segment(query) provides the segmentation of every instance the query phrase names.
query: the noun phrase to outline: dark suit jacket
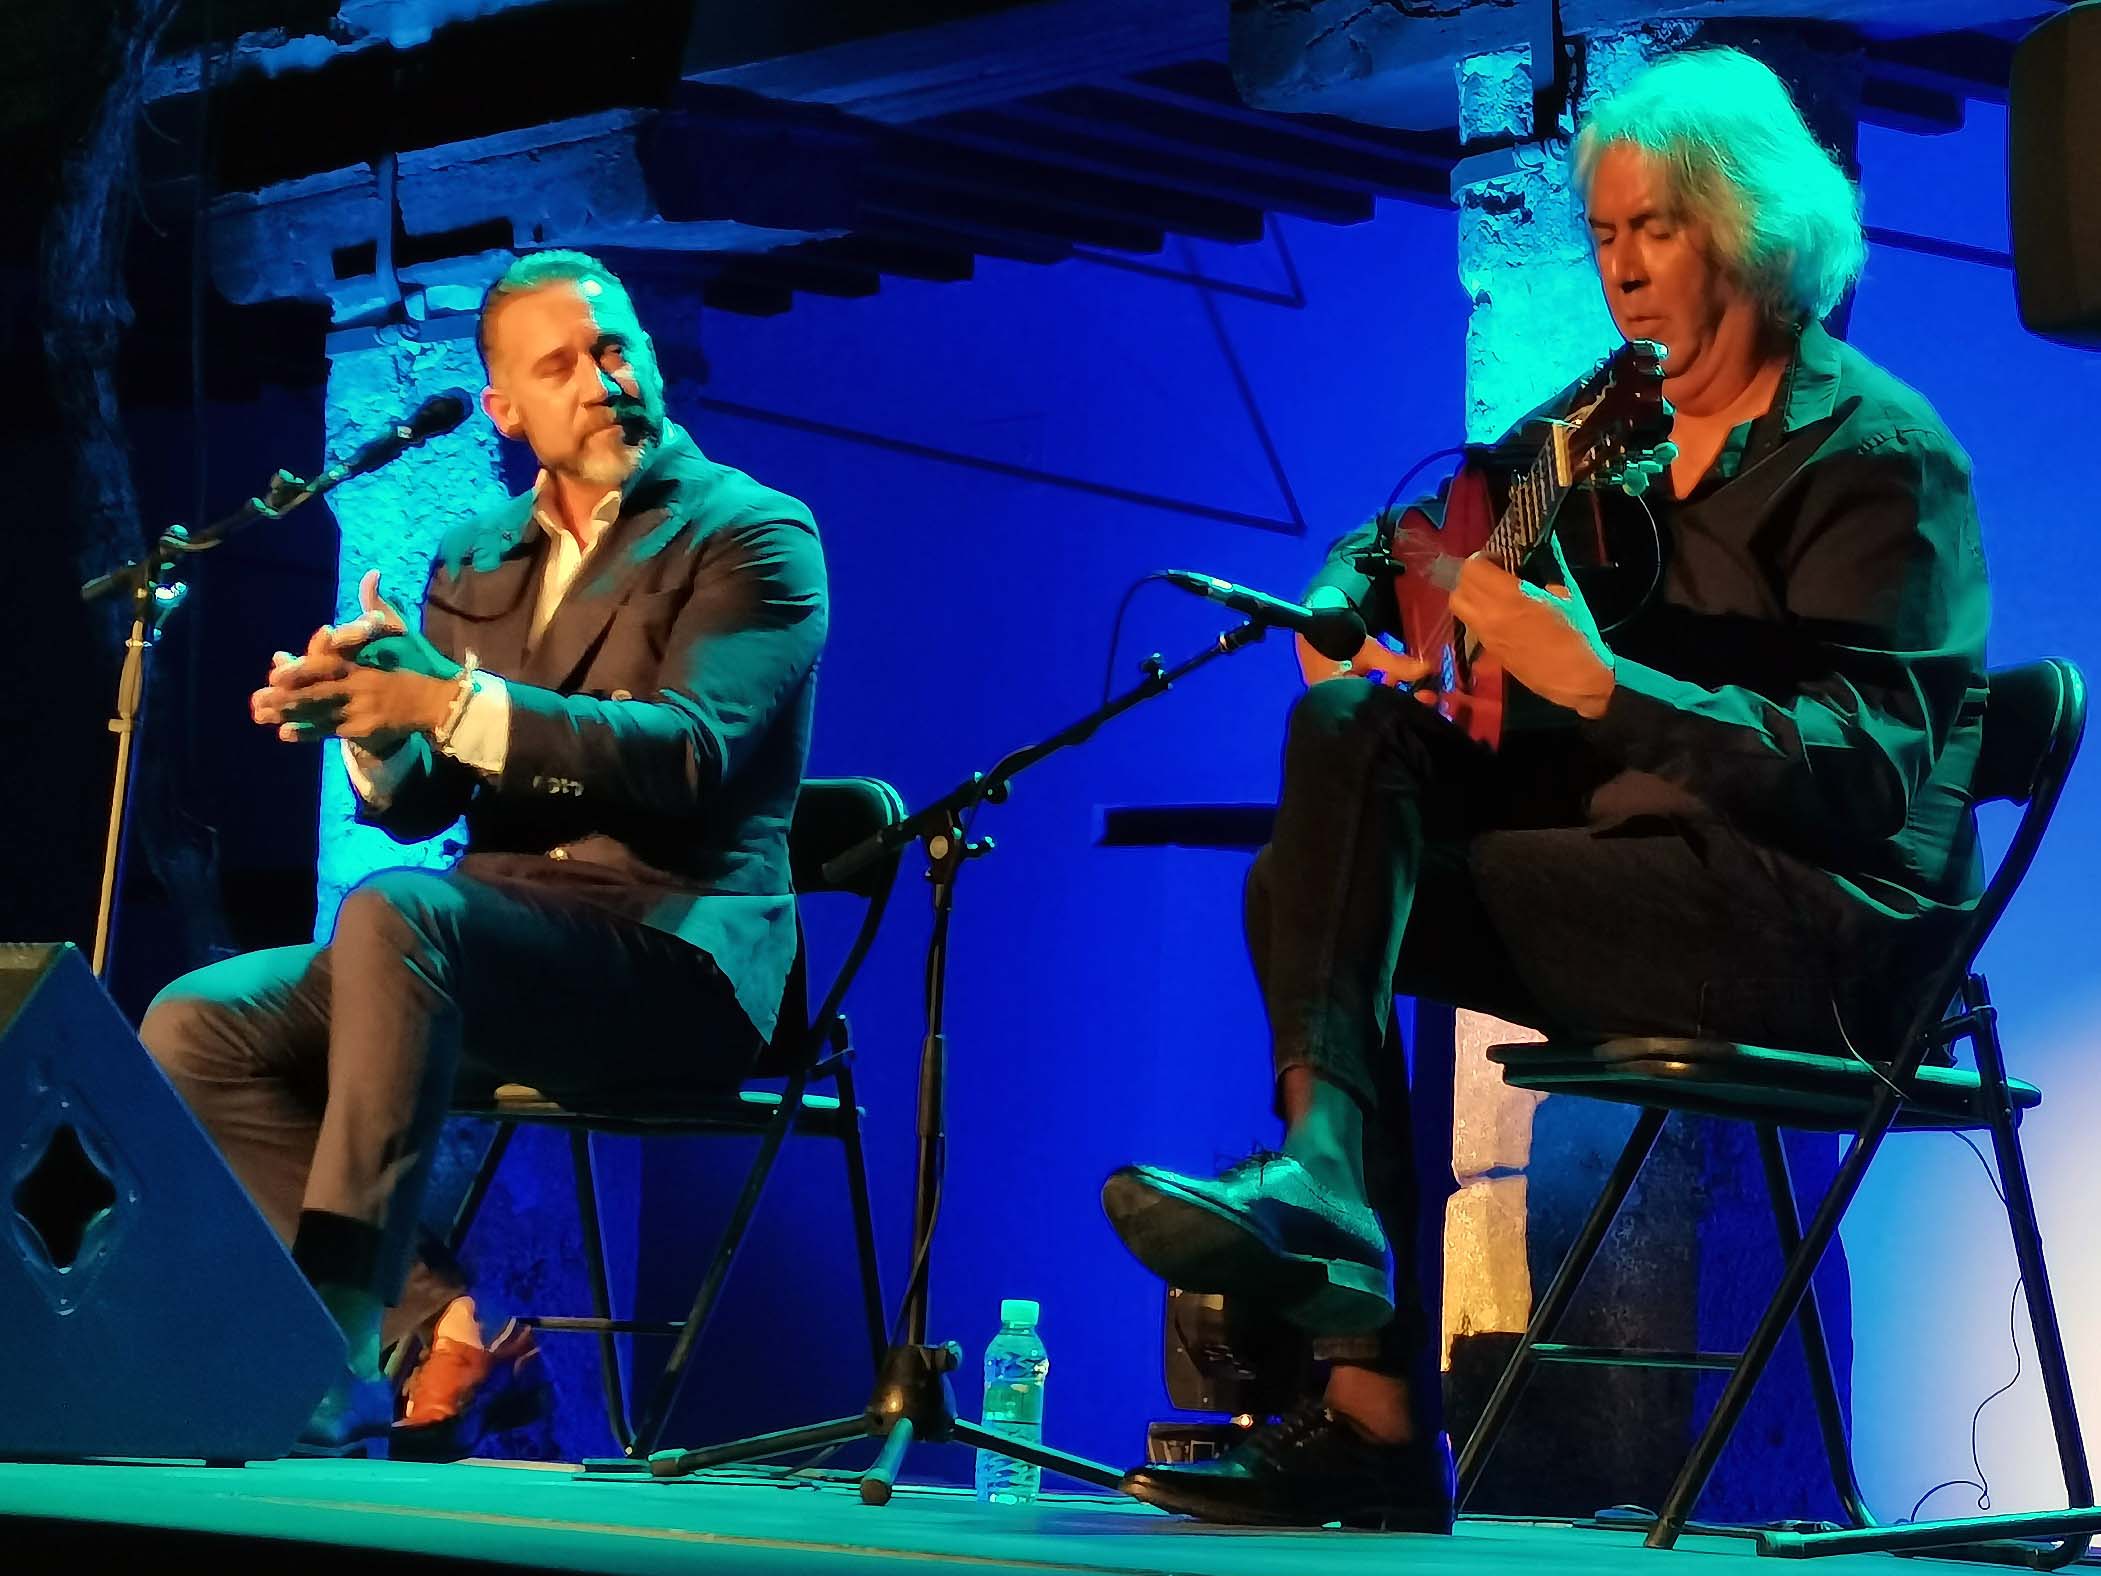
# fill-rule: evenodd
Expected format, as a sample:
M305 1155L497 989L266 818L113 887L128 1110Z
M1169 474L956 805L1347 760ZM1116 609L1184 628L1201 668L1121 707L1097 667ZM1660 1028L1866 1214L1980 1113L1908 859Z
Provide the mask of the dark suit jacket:
M815 523L805 505L706 458L683 430L671 425L536 642L528 640L547 538L532 522L533 495L516 497L443 541L425 594L424 633L456 661L472 649L482 669L505 680L511 704L507 756L497 781L441 756L402 784L384 809L359 814L404 842L431 837L464 813L469 831L464 872L544 885L675 934L715 957L759 1034L773 1035L797 942L786 838L809 747L816 665L827 629L827 580Z
M1982 882L1969 786L1980 748L1990 601L1967 457L1923 397L1814 324L1803 332L1777 422L1739 427L1703 483L1684 501L1651 494L1667 562L1660 594L1643 612L1606 634L1616 656L1617 687L1603 717L1575 731L1594 757L1593 825L1679 810L1690 800L1759 841L1817 866L1879 911L1906 917L1971 906ZM1315 584L1341 588L1377 627L1394 627L1391 582L1374 582L1349 562L1376 535L1370 523L1338 541ZM1542 409L1565 409L1570 390Z

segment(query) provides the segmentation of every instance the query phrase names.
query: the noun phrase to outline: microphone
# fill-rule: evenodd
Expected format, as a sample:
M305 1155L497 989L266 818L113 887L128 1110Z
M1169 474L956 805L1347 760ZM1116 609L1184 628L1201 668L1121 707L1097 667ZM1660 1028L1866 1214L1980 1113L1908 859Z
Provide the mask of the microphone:
M1339 662L1353 658L1367 639L1367 630L1358 613L1350 607L1311 608L1207 575L1188 571L1165 571L1160 577L1184 590L1227 606L1266 626L1289 629L1302 636L1319 654Z
M169 589L159 583L179 557L207 549L259 519L277 520L302 504L327 493L345 481L380 468L411 447L459 427L478 403L477 395L457 386L426 399L406 418L309 482L282 468L274 474L263 497L252 498L238 510L191 538L177 525L162 535L153 554L86 582L80 591L84 601L93 602L118 590L139 591L151 586L160 597ZM166 602L159 616L164 616L176 603ZM183 589L178 583L172 587L178 599Z
M477 404L474 394L457 386L426 399L416 410L381 436L364 444L346 459L328 467L312 490L316 496L347 480L378 469L411 448L460 426Z

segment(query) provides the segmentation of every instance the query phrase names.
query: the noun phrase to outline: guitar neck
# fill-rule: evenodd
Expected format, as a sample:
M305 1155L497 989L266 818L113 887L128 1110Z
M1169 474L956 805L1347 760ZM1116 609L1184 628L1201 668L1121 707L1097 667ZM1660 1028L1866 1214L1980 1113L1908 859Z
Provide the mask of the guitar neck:
M1567 427L1557 423L1531 467L1513 488L1508 505L1482 551L1502 567L1515 573L1544 536L1571 488L1562 480L1569 475Z

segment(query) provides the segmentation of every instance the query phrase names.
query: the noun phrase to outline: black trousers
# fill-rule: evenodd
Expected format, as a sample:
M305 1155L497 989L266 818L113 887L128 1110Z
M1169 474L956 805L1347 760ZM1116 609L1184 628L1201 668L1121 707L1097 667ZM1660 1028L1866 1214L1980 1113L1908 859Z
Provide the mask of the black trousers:
M329 945L279 948L227 959L177 979L154 1001L140 1036L311 1280L367 1290L398 1309L387 1337L413 1327L461 1289L456 1273L417 1256L418 1217L439 1126L457 1098L485 1097L505 1083L525 1083L553 1097L732 1087L749 1071L761 1043L712 957L682 941L556 890L456 872L404 869L377 873L345 897Z
M1366 1110L1366 1177L1395 1254L1396 1318L1375 1338L1317 1340L1317 1353L1403 1375L1414 1370L1428 1327L1414 1279L1417 1189L1408 1143L1408 1087L1388 1025L1395 994L1422 996L1564 1035L1707 1036L1843 1054L1847 1042L1881 1045L1909 1001L1890 981L1901 956L1901 925L1813 867L1751 841L1686 801L1686 809L1586 824L1586 804L1599 774L1566 733L1525 734L1488 753L1415 697L1352 678L1311 686L1290 716L1274 839L1256 858L1247 886L1246 933L1269 1019L1278 1075L1299 1066L1352 1093Z

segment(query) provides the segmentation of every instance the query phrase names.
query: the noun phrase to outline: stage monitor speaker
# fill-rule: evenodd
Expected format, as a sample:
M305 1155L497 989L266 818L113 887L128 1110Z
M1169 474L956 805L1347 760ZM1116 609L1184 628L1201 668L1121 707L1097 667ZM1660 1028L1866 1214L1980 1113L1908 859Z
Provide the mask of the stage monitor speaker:
M286 1454L346 1359L341 1333L280 1242L72 945L0 944L0 1333L0 1459L177 1458L232 1462Z
M2074 345L2101 348L2101 180L2095 176L2101 161L2101 0L2085 0L2034 29L2016 50L2009 92L2009 193L2019 309L2023 323L2036 334Z

